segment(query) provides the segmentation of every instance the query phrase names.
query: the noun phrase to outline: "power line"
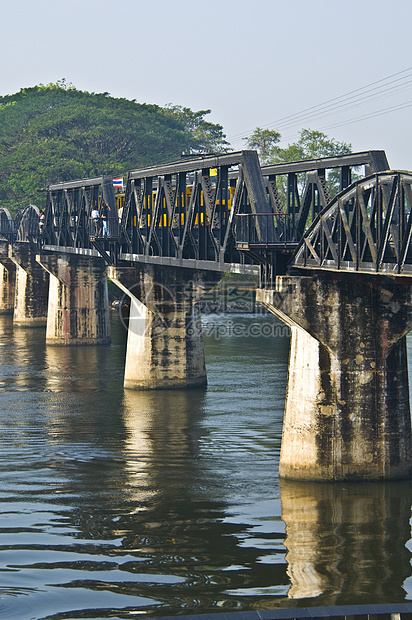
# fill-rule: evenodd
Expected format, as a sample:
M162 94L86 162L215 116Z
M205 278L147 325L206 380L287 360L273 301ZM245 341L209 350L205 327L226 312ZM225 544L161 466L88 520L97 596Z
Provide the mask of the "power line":
M368 100L376 100L386 96L390 96L409 87L412 82L412 72L412 67L408 68L349 92L298 112L281 118L268 124L261 126L265 128L276 126L277 129L295 125L300 122L310 120L313 118L332 113L338 110L347 109L351 109L359 105ZM240 133L235 135L228 137L229 142L245 136L245 133ZM254 130L246 132L246 135L250 135ZM403 82L394 86L390 86L398 82ZM375 86L378 84L382 86Z
M362 87L365 92L355 97L347 97L341 96L342 102L349 101L347 102L357 104L360 102L370 99L379 99L385 96L390 96L394 93L388 91L399 91L409 87L407 86L412 83L412 79L397 86L391 86L387 88L376 87L368 90L364 90L368 87ZM321 110L312 116L319 116L330 110L332 111L347 107L346 103L335 102L337 104L325 106L320 103L317 107ZM410 75L388 82L386 86L407 78L412 77ZM377 89L380 89L378 93L374 93ZM307 118L307 114L303 119ZM288 122L289 126L292 123ZM273 124L271 122L268 126ZM385 94L389 92L389 95ZM371 93L373 94L366 94Z
M408 101L398 105L386 108L358 117L353 118L327 126L324 126L319 129L320 131L332 129L358 122L366 120L400 110L408 108L412 106L412 101ZM299 137L299 135L292 135L281 139L280 144L288 141L293 140Z
M359 117L331 125L327 127L324 127L324 129L330 129L361 121L365 120L400 110L405 109L412 106L412 101L408 101L408 102L387 108Z
M338 110L339 109L335 109L328 112L317 114L307 118L306 120L314 120L318 118L326 118L335 115ZM365 102L361 103L357 103L349 106L345 106L344 110L341 110L346 112L361 107ZM296 127L297 123L290 123L279 127L279 130L283 130L288 129L292 127ZM377 101L389 97L393 94L391 93L387 94L383 94L373 100ZM350 124L350 120L342 122L342 124ZM411 86L408 86L401 90L407 90L411 88ZM281 143L287 139L282 136ZM306 119L301 119L302 124ZM332 126L341 126L339 124ZM375 112L379 113L379 109ZM396 107L393 108L395 111Z
M359 99L351 104L350 105L346 104L334 106L334 107L299 119L300 122L304 122L310 120L320 117L328 116L337 112L345 110L345 111L360 107L360 106L365 104L366 102L375 101L388 97L393 96L394 92L388 92L395 90L398 92L409 89L412 84L412 80L409 80L406 84L401 87L392 87L383 91L378 95L368 95ZM279 129L284 129L291 126L296 125L296 121L292 122L289 122L276 127Z

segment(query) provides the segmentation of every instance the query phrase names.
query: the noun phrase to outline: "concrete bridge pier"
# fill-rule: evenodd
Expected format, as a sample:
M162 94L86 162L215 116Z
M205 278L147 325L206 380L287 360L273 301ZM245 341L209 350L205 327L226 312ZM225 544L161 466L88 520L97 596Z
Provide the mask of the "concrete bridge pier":
M16 265L9 257L9 242L5 240L0 240L0 314L13 314L14 310L15 291L16 273Z
M0 263L0 314L13 314L14 310L15 291L16 271L14 264L7 267L2 263Z
M85 255L71 254L63 253L43 254L37 257L39 265L50 274L49 297L46 336L46 343L54 345L84 345L109 344L111 339L106 270L104 259Z
M40 266L36 260L36 252L29 242L16 242L9 246L9 257L16 266L15 285L14 316L13 322L15 326L30 327L46 326L48 294L48 275Z
M221 279L220 273L156 265L143 264L130 267L109 267L109 276L125 293L130 299L130 306L124 387L138 390L151 389L164 389L205 387L207 383L202 332L200 320L200 312L195 304L202 294Z
M330 276L308 277L279 276L276 283L276 290L258 290L256 299L291 327L291 347L279 475L283 478L317 480L405 479L410 476L412 469L412 455L408 376L405 335L412 328L412 302L411 287L397 282L393 279L361 281L352 276L344 280L334 279Z

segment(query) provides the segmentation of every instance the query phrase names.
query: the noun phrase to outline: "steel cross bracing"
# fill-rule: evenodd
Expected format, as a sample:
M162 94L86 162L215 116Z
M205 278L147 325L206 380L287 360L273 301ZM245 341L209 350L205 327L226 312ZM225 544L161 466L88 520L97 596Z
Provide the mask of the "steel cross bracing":
M226 270L232 264L268 264L268 258L260 251L262 247L289 258L307 225L308 217L314 218L327 202L326 169L341 168L341 188L351 180L351 168L363 164L374 170L380 164L388 167L384 152L375 151L261 168L255 151L243 151L233 153L134 171L129 174L121 225L120 259L144 260L148 262L160 262L167 258L167 264L185 264L189 266L201 261L204 268ZM277 179L286 174L288 188L286 204L279 193ZM304 190L300 197L298 179ZM307 177L306 185L302 179L302 175Z
M276 275L283 274L288 270L291 258L305 231L330 201L331 197L328 185L328 176L334 178L338 190L342 190L352 182L353 172L359 175L359 167L364 165L364 174L388 169L389 165L384 151L366 151L358 153L266 166L261 168L270 207L267 214L239 214L237 221L237 247L248 255L260 265L261 285L271 287ZM275 223L272 228L262 226L267 219ZM266 236L262 235L262 230L266 231Z
M273 239L264 239L256 235L255 240L252 235L248 240L250 245L269 243L298 243L307 227L331 199L326 176L335 170L338 174L336 179L340 191L352 182L352 168L358 169L361 165L365 166L365 174L389 169L389 165L384 151L368 151L348 155L328 157L310 160L265 166L261 168L270 206L270 218L274 214L275 227L271 230ZM248 228L252 232L257 229L257 223L263 216L248 215L243 218Z
M328 270L342 272L372 273L372 274L412 276L412 251L411 247L412 225L412 173L395 171L373 174L356 182L338 195L322 212L303 237L291 265L292 269Z
M49 186L42 235L42 247L49 250L70 250L80 253L103 255L108 262L113 262L114 250L113 243L104 248L96 247L96 236L98 232L92 218L92 213L94 209L100 210L104 202L109 206L109 219L113 242L118 238L119 230L117 210L112 177L98 177L96 178L60 183Z
M203 268L224 271L232 264L253 263L236 248L235 227L235 217L240 212L265 213L268 208L258 157L255 151L243 151L233 153L199 158L173 164L129 172L121 223L119 260L126 260L174 264L196 267L200 261Z
M204 157L129 172L123 203L116 201L111 176L53 184L49 187L44 219L39 233L39 210L32 206L21 212L13 222L6 209L0 209L0 235L10 240L30 241L48 252L57 251L103 256L108 264L154 263L224 271L236 270L253 271L260 268L262 285L270 285L276 274L286 273L292 263L299 269L303 265L291 262L291 258L308 228L331 202L328 184L331 173L337 175L338 191L348 187L352 180L352 170L364 165L366 174L389 169L384 151L374 151L261 167L256 151L241 151L232 153ZM101 210L103 202L110 208L105 232L92 218L93 209ZM314 268L315 253L303 257L307 268ZM318 268L330 268L329 256ZM316 255L322 263L323 253L315 250ZM336 257L331 245L330 253ZM304 247L310 248L310 240Z
M47 251L59 249L78 253L99 254L110 264L127 261L164 262L181 265L183 260L189 267L202 261L202 268L226 271L229 263L251 263L235 248L234 217L239 211L246 210L256 213L267 210L265 194L257 155L253 150L227 154L213 156L130 172L121 211L117 207L111 179L103 177L51 185L48 192L42 247ZM110 206L107 237L95 228L91 216L94 208L101 210L102 201ZM229 171L235 171L234 178L229 179Z
M11 216L7 208L0 208L0 238L10 241L28 242L36 246L40 241L41 234L40 219L40 210L35 205L30 205L23 209L19 209L16 214L14 220Z

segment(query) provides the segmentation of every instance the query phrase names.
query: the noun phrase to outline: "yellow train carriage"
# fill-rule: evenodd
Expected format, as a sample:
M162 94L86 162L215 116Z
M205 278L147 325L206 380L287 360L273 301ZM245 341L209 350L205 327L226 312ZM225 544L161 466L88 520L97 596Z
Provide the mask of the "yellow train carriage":
M144 196L143 212L147 214L147 226L150 226L153 207L156 200L157 192L155 189L150 196ZM181 209L180 216L180 224L184 227L188 212L192 191L192 187L187 187L185 200L183 200L184 195L181 196L180 204L184 203L183 209ZM168 227L170 224L169 218L166 212L166 199L163 197L163 212L158 222L158 227ZM125 200L125 193L118 193L115 195L117 212L124 206ZM233 198L235 191L235 187L229 186L228 211L231 211ZM202 210L200 214L200 223L202 226L206 220L206 226L209 223L209 219ZM194 226L199 226L199 215L196 213L194 224ZM200 200L201 207L204 207L203 191L201 191ZM136 215L134 218L134 226L138 225L136 224ZM226 201L223 200L222 205L224 206ZM220 202L218 199L217 203L219 206Z

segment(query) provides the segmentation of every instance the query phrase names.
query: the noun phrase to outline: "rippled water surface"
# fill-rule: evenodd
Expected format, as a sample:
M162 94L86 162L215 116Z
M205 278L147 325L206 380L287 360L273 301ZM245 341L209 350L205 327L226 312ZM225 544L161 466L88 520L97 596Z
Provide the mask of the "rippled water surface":
M400 602L412 597L410 557L410 516L412 489L410 483L370 484L279 484L277 474L286 381L289 342L284 333L262 325L278 325L273 317L229 316L207 318L206 356L209 384L207 391L133 392L122 388L125 349L123 328L114 315L112 346L99 347L46 347L43 329L14 329L10 318L1 318L0 395L1 410L0 491L0 617L9 619L130 618L143 614L156 616L231 610L355 603ZM217 332L211 321L224 327Z

